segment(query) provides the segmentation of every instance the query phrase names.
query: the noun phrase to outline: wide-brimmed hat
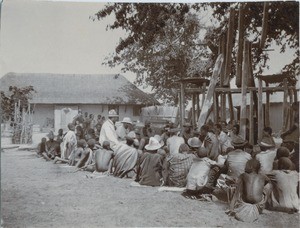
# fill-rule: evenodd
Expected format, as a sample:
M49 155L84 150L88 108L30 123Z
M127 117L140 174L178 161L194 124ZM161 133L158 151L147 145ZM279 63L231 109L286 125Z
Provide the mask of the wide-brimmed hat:
M134 139L132 140L136 139L136 133L134 131L130 131L125 137L126 139L130 138L128 139Z
M119 116L115 110L113 109L109 111L108 116L109 117L118 117Z
M275 145L273 141L269 138L268 137L264 137L259 143L259 146L267 148L271 148L275 147Z
M161 145L162 147L164 145L164 141L163 141L161 136L159 135L154 135L154 139L155 137Z
M150 137L149 142L145 147L145 149L150 151L157 150L162 147L158 140L156 138L152 137Z
M236 147L240 147L245 146L248 142L248 141L243 139L242 137L237 136L233 138L231 142L232 146Z
M133 123L130 117L124 117L122 121L120 122L123 123L127 123L132 125Z
M53 139L55 137L53 131L50 131L47 135L48 138L52 138Z
M201 142L199 138L195 137L191 138L189 138L188 141L188 145L191 147L195 148L199 148L201 146Z

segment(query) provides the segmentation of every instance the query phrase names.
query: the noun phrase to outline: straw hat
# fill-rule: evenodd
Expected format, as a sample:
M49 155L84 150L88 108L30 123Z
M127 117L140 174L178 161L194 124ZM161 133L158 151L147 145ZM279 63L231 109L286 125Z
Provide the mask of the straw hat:
M240 147L244 146L248 143L247 140L242 139L244 138L238 137L234 137L232 140L231 145L232 143L232 146L236 147Z
M153 137L152 136L149 140L149 142L145 147L145 149L151 151L157 150L162 147L161 146L161 145L157 139Z
M131 119L132 118L126 117L125 116L121 122L122 123L127 123L132 125L133 123Z
M115 110L113 109L109 111L108 116L109 117L118 117L119 116Z
M191 138L189 138L188 141L188 145L191 147L195 148L199 148L201 146L201 142L199 138L195 137Z
M259 142L259 146L267 148L271 148L275 147L275 145L271 139L267 137L266 137L262 138L263 139Z
M162 145L160 146L164 146L164 141L163 141L161 136L159 135L154 135L154 138L158 139L156 140Z
M47 135L47 136L49 139L53 139L55 137L53 131L50 131Z

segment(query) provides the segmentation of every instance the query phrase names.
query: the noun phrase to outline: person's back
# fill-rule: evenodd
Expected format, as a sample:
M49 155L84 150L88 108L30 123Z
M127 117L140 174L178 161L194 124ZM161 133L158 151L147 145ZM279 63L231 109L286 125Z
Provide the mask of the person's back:
M179 150L180 145L185 143L184 138L176 135L173 135L173 136L167 139L167 144L169 151L171 155L176 154L180 151Z
M108 149L102 148L104 149L99 149L95 151L95 167L97 172L104 172L109 171L109 165L113 156L113 151Z
M251 159L251 155L244 151L240 149L235 149L235 150L230 152L225 163L227 163L228 169L228 176L235 178L238 178L245 170L245 168L247 161Z
M274 149L270 149L268 150L262 151L255 156L256 158L261 164L260 172L263 173L268 173L272 171L273 167L273 163L276 156L276 150Z
M190 169L192 165L195 155L193 154L186 154L178 153L167 157L168 169L168 184L171 186L181 187L185 187L187 182L187 176Z
M262 200L263 194L263 190L265 182L266 179L264 175L255 173L242 173L241 176L243 182L244 190L242 197L243 201L247 203L255 204L260 202Z
M162 157L160 154L156 153L144 152L141 157L139 162L140 166L140 178L139 183L142 185L155 186L159 186L161 185L162 171Z

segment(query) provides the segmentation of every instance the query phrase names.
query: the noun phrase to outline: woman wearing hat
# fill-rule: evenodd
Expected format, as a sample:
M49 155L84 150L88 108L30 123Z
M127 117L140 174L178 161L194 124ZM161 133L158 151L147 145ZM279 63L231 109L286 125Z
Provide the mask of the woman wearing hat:
M141 185L156 186L160 186L163 184L162 173L163 156L161 154L157 153L158 151L162 146L162 145L156 138L152 137L149 140L149 142L145 147L146 152L143 153L138 162L137 178L136 179Z

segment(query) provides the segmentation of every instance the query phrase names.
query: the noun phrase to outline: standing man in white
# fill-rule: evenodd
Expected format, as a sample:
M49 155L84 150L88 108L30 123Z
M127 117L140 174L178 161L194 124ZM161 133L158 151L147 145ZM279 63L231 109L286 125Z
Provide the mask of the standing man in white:
M118 120L119 116L115 110L113 109L109 111L108 118L103 124L100 132L99 141L100 145L104 145L103 144L104 141L108 141L110 144L110 148L114 150L115 146L119 143L118 138L118 136L116 132L115 125L116 121Z

